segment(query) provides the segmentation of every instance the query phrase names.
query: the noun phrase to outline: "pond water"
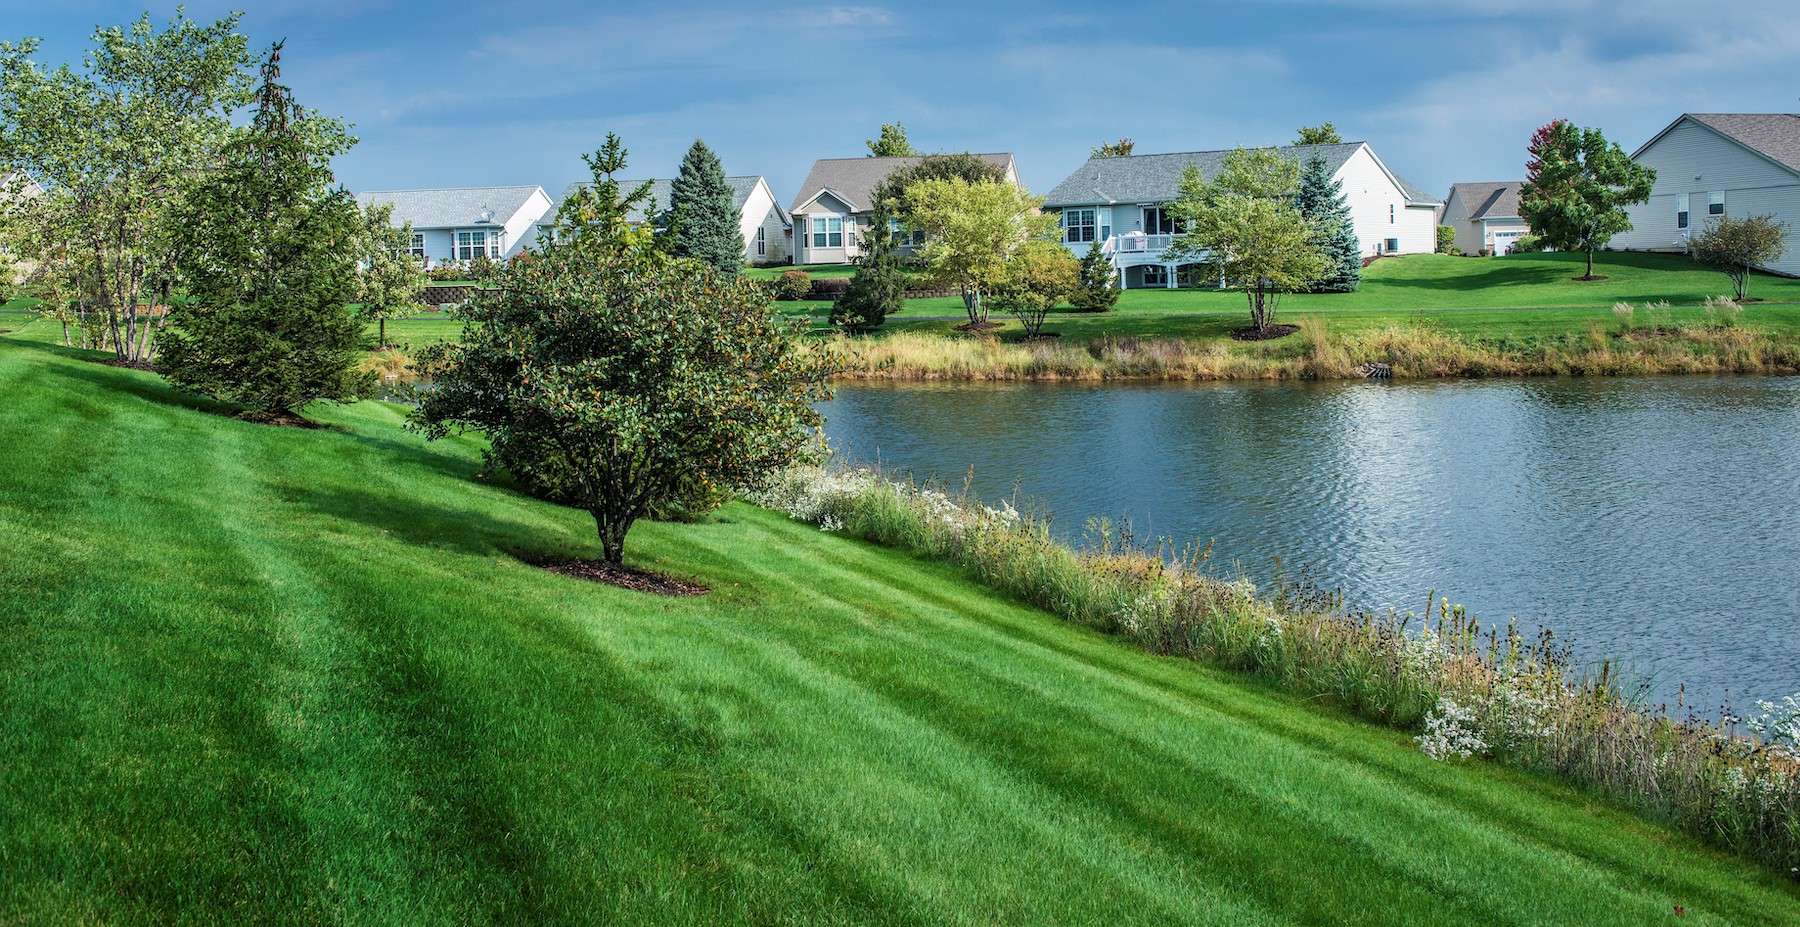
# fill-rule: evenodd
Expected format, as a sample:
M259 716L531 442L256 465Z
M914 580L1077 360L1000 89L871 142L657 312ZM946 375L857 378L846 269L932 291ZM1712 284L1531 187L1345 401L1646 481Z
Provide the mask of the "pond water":
M1656 700L1674 703L1677 684L1686 684L1688 704L1712 708L1800 690L1800 378L1657 378L1641 379L1077 387L1064 385L844 386L826 407L828 435L839 456L962 488L990 502L1006 497L1050 518L1059 535L1080 544L1090 516L1128 519L1138 536L1213 543L1213 567L1267 583L1278 567L1344 591L1353 606L1421 612L1430 589L1466 605L1487 626L1516 616L1523 625L1552 627L1586 659L1620 659Z

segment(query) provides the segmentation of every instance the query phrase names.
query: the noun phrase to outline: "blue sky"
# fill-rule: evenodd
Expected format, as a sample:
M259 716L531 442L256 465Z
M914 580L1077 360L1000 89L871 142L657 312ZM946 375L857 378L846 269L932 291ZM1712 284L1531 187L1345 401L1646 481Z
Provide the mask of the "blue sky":
M795 3L787 4L367 3L285 0L249 6L242 26L257 46L285 36L287 76L303 103L349 119L362 143L339 164L340 179L355 189L538 183L554 192L583 173L579 155L616 130L630 147L634 176L669 175L694 137L706 139L733 173L764 173L785 202L816 157L857 156L882 121L902 121L921 150L1012 150L1029 187L1046 192L1103 140L1130 135L1141 153L1286 143L1299 125L1332 120L1347 139L1367 139L1394 170L1430 191L1443 191L1451 181L1517 178L1529 132L1555 116L1602 127L1629 151L1682 111L1800 111L1800 23L1785 3L1638 2L1628 6L1570 0L1553 4L1424 0L1420 2L1056 3ZM0 2L0 37L40 36L50 62L79 56L94 25L131 20L143 7L73 0L28 3ZM189 15L208 19L241 4L194 2Z

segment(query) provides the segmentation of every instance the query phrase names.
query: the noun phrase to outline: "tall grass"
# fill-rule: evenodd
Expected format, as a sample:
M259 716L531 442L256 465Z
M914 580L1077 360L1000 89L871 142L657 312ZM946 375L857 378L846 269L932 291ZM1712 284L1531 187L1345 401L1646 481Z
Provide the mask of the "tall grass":
M1800 706L1791 699L1740 733L1733 724L1646 711L1623 696L1608 667L1584 676L1551 634L1525 638L1515 626L1484 628L1460 608L1432 599L1421 617L1355 613L1328 596L1293 588L1262 596L1247 580L1223 581L1205 573L1206 551L1165 544L1152 553L1099 526L1095 545L1080 552L1054 540L1045 523L911 483L890 481L869 470L830 471L810 468L785 474L754 500L830 530L959 565L992 587L1079 624L1127 639L1151 651L1203 660L1261 677L1306 697L1327 697L1364 717L1415 732L1422 750L1446 761L1477 756L1565 778L1789 874L1800 874Z
M1400 323L1350 332L1335 332L1321 316L1300 317L1298 334L1279 341L1243 344L1226 340L1111 336L1077 344L1047 342L1013 343L990 337L961 337L906 331L883 337L835 336L829 344L848 361L843 377L855 379L1014 381L1333 379L1364 378L1375 365L1386 365L1395 378L1423 378L1552 375L1635 375L1689 373L1800 372L1800 343L1741 326L1741 310L1727 301L1709 301L1704 321L1674 326L1653 306L1615 305L1616 331L1606 331L1597 322L1584 332L1528 341L1472 339L1425 323Z

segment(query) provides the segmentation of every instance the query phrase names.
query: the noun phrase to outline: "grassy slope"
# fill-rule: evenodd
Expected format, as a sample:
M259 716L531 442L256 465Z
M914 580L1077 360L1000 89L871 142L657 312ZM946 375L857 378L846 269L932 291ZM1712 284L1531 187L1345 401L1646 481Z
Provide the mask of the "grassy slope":
M0 746L0 920L458 923L491 919L536 922L1646 924L1687 907L1687 924L1800 922L1800 895L1792 886L1551 784L1479 765L1445 766L1422 757L1402 735L1351 721L1188 663L1149 657L990 595L951 572L736 504L702 525L643 524L631 537L634 562L703 579L715 590L701 599L667 600L543 574L517 554L597 552L587 517L475 481L472 443L422 444L381 404L321 410L329 431L265 429L201 412L150 375L107 367L13 336L0 342Z

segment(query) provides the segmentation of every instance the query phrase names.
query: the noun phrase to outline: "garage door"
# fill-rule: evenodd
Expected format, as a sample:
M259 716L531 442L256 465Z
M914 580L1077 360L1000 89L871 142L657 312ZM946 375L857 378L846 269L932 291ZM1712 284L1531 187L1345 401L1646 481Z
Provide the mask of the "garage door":
M1510 252L1517 239L1523 235L1523 231L1495 231L1493 235L1493 246L1495 255L1503 255Z

